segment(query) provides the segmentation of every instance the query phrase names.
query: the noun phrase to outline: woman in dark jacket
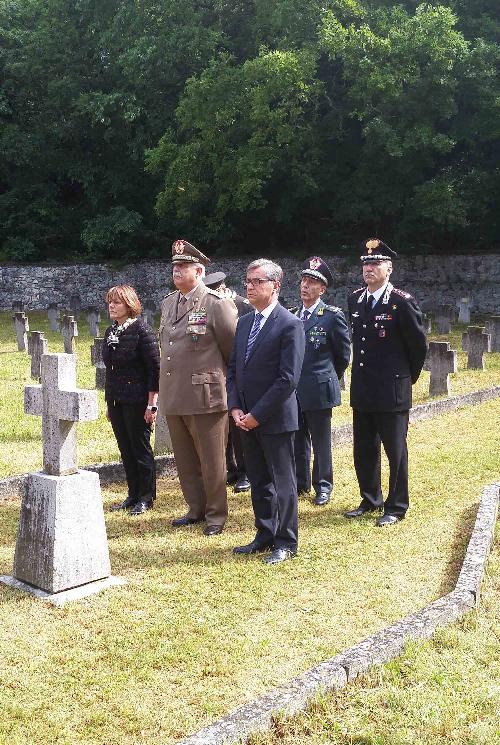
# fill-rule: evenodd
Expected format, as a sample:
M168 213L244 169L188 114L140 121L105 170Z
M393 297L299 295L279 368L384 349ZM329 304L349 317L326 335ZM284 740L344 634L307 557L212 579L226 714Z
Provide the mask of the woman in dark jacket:
M133 287L126 285L119 285L111 288L105 297L113 324L106 330L103 348L103 358L106 368L105 399L107 403L107 416L111 423L118 445L125 470L128 487L127 499L112 509L128 509L130 515L139 515L150 509L156 495L156 479L154 455L150 443L150 435L156 418L159 381L159 349L155 334L139 317L142 307Z

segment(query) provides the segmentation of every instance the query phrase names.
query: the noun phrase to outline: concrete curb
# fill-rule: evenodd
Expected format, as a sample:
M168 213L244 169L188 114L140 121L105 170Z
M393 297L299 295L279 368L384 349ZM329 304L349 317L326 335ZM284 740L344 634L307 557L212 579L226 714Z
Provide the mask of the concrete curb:
M455 589L421 609L364 640L336 656L303 673L288 684L251 701L194 734L179 741L177 745L235 745L247 739L252 734L269 728L278 713L290 716L305 708L310 701L320 692L343 687L374 665L379 665L387 662L400 654L408 640L430 638L437 627L455 622L478 603L480 585L492 543L499 502L500 482L486 487L483 491L474 527Z
M500 385L495 387L445 399L439 400L416 406L410 410L410 423L437 416L462 407L480 404L500 396ZM101 486L124 481L125 477L123 466L121 462L110 463L85 466L81 469L97 472L100 477ZM9 499L23 498L28 474L21 474L0 479L0 502ZM157 472L158 477L175 476L177 475L173 454L155 457ZM333 448L351 443L353 438L352 425L348 424L333 429L332 434Z

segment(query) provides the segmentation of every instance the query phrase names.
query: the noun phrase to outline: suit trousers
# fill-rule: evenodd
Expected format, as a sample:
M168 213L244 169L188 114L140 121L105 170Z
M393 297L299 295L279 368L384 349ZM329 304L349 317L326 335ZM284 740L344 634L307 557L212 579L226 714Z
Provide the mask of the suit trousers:
M229 415L229 429L227 446L226 451L226 460L228 475L235 476L239 479L246 476L246 472L241 434L241 430L237 428L232 417Z
M286 548L296 552L298 541L298 506L294 456L294 431L274 434L261 434L257 428L248 432L242 432L242 437L247 475L251 484L251 495L257 531L256 540L262 544L273 544L275 548Z
M206 519L208 525L224 525L227 517L227 509L226 465L225 456L228 428L228 418L227 411L202 414L182 415L167 415L166 419L170 433L176 466L183 495L188 505L188 517L195 519Z
M295 436L295 457L297 484L298 491L310 492L311 486L311 473L310 469L311 453L311 443L314 454L312 476L312 484L316 494L325 493L331 494L333 486L333 475L331 430L332 408L307 411L300 411L299 428Z
M395 412L364 412L353 409L353 427L354 463L360 491L362 505L372 508L382 507L383 500L381 486L381 441L388 459L390 472L388 496L384 504L384 513L399 516L404 516L409 506L407 434L409 417L409 411Z
M147 503L152 503L156 496L156 475L154 455L150 443L151 427L145 422L144 417L146 403L133 403L107 402L108 414L118 445L125 471L128 488L128 497L136 503L140 501Z

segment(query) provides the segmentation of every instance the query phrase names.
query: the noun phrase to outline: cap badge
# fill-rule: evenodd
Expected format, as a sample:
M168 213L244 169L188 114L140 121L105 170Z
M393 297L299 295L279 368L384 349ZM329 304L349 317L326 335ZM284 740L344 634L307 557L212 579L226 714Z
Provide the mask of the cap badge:
M366 242L366 247L368 250L368 254L371 254L373 250L374 249L378 248L379 244L380 246L380 241L377 239L372 239Z
M318 257L313 257L315 258L311 258L309 263L310 265L310 269L313 270L317 270L321 265L321 259Z
M184 250L184 245L183 241L179 240L178 240L174 242L173 247L174 252L178 255L183 254Z

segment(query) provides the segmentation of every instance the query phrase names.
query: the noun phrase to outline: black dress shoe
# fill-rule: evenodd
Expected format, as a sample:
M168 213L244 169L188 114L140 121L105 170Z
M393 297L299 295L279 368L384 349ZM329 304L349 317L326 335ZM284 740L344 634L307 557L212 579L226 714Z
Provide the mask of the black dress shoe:
M179 518L173 519L170 524L174 527L182 527L190 525L199 523L204 521L204 518L192 518L186 515Z
M246 555L261 552L268 550L272 550L273 545L269 543L261 543L255 540L246 545L240 546L233 548L233 553Z
M128 497L121 503L112 505L110 509L112 511L127 510L134 506L137 502L137 500L133 498Z
M400 515L400 516L388 514L384 514L384 515L378 518L375 523L378 527L382 527L394 524L404 519L404 515Z
M368 507L361 504L358 508L348 511L344 513L344 517L349 518L356 518L361 516L369 512L380 511L381 508L373 507Z
M211 536L218 535L222 533L224 529L224 525L209 525L204 528L203 532L205 536Z
M273 550L271 554L263 560L264 563L271 564L276 564L295 557L298 551L284 548L278 548Z
M228 473L227 476L226 483L227 485L231 485L235 484L238 480L238 474L236 473Z
M329 503L331 497L330 493L326 492L318 492L313 500L315 505L321 506L325 505Z
M248 491L252 488L248 478L246 476L242 476L235 484L233 490L236 494L237 493Z
M138 501L128 512L129 515L139 515L144 513L152 507L152 502L148 502Z

